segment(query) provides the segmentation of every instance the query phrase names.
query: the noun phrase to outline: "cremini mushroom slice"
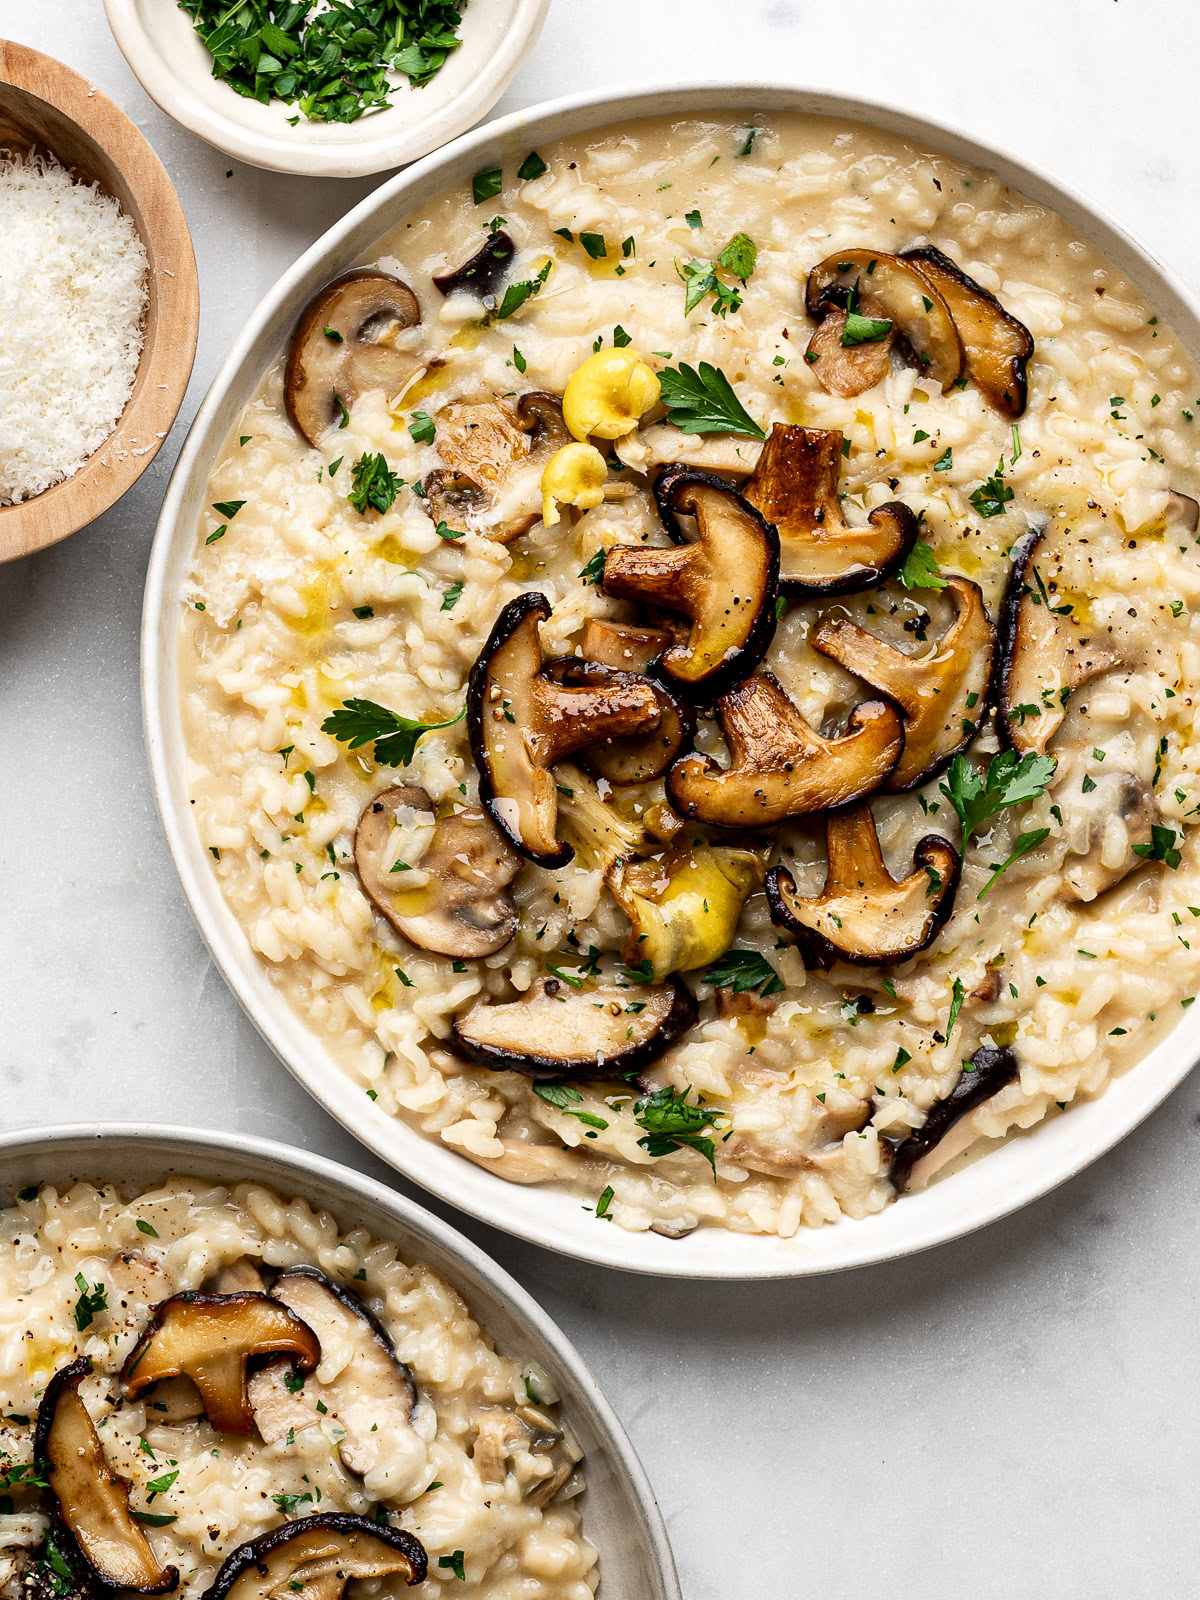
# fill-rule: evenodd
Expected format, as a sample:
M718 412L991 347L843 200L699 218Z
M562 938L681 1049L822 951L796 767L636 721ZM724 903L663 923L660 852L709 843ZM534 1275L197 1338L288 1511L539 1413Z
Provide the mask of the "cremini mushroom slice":
M673 972L694 970L712 963L732 945L743 906L748 896L762 884L764 864L761 853L729 845L679 841L663 857L617 862L606 879L619 905L629 918L632 926L621 955L629 965L650 963L649 978L658 983Z
M808 343L805 358L820 386L828 393L844 398L855 398L882 382L891 372L891 355L896 339L894 327L881 338L848 345L843 341L849 314L832 304L824 312Z
M580 646L580 653L584 659L624 671L645 674L673 641L673 635L665 629L646 627L609 620L590 619L586 624Z
M1024 411L1027 401L1027 364L1034 352L1034 341L1027 327L1005 309L1001 302L934 246L927 246L902 252L899 259L916 267L924 279L932 285L947 305L964 348L966 370L988 402L1007 417L1018 418Z
M421 323L418 299L402 280L375 269L349 272L321 290L307 306L293 339L284 378L284 399L289 418L304 438L315 447L359 397L374 389L393 397L427 364L425 356L396 343L398 334Z
M838 492L843 450L843 433L775 423L742 495L776 528L780 542L780 590L797 596L830 595L862 590L879 583L904 560L917 539L918 521L906 505L893 500L870 512L867 527L853 527L845 520Z
M433 276L434 285L444 297L457 293L469 293L491 309L494 305L498 290L508 273L515 251L512 239L505 231L498 229L489 233L482 245L460 264Z
M1155 827L1161 825L1161 816L1152 787L1136 773L1089 763L1087 771L1059 797L1067 819L1065 834L1067 849L1062 875L1065 898L1087 903L1115 886L1144 863L1146 857L1136 852L1152 847Z
M427 1574L427 1554L419 1539L404 1530L354 1514L326 1512L286 1522L235 1549L223 1562L201 1600L278 1600L295 1595L297 1600L340 1600L350 1581L400 1575L408 1586L423 1582Z
M915 788L942 771L975 736L987 709L995 638L978 584L953 574L943 592L957 611L953 622L927 656L914 657L881 640L844 615L819 618L809 635L812 646L889 698L905 713L904 750L882 788L891 793Z
M107 1462L95 1427L78 1391L81 1381L92 1373L91 1359L81 1358L58 1370L48 1383L38 1409L33 1442L34 1461L45 1463L47 1480L59 1522L65 1527L91 1573L104 1588L162 1595L178 1586L178 1569L161 1565L155 1556L145 1534L129 1513L128 1488Z
M623 1077L653 1063L694 1024L698 1010L690 990L677 977L655 986L602 983L576 990L555 977L542 977L518 1000L500 1004L480 1001L454 1022L448 1043L454 1052L475 1066L498 1071L515 1071L538 1080L588 1080Z
M695 710L660 683L654 683L635 672L625 672L600 663L569 656L548 662L543 670L547 677L568 687L596 687L634 683L649 683L660 715L656 728L634 737L609 737L596 740L580 751L579 759L590 772L618 788L644 784L662 777L679 754L691 744L695 728Z
M659 705L651 686L640 679L582 687L567 687L544 675L538 625L552 614L550 604L542 593L525 593L505 606L470 673L467 702L471 748L480 776L480 798L506 839L524 856L542 866L561 866L571 859L574 850L557 837L558 796L552 767L572 753L606 738L644 734L659 724Z
M418 1393L410 1369L398 1359L391 1337L356 1294L312 1267L300 1266L282 1272L269 1294L315 1332L319 1341L321 1368L338 1367L331 1375L308 1380L302 1389L292 1393L285 1381L287 1362L272 1362L251 1377L248 1394L259 1432L268 1444L284 1438L290 1429L316 1425L325 1414L343 1431L337 1447L347 1469L363 1477L382 1461L396 1435L410 1427Z
M946 301L916 266L893 254L852 249L831 255L812 269L807 280L805 301L808 316L818 322L840 315L835 334L847 366L858 360L876 371L879 354L861 355L882 341L869 339L858 343L853 337L853 316L891 324L890 335L901 336L922 375L940 384L945 393L963 373L965 362L963 346ZM822 381L822 358L833 353L827 343L817 346L818 362L811 363L818 380ZM848 393L861 393L867 385Z
M397 785L372 798L363 809L355 834L354 857L361 887L381 915L408 941L429 952L474 961L496 953L511 939L516 927L516 912L508 890L522 863L481 807L469 807L439 819L428 793L415 785Z
M876 700L860 704L850 713L846 733L837 738L825 738L807 723L770 672L761 671L718 701L717 716L731 755L728 767L723 769L710 757L694 753L675 763L667 777L668 796L683 816L725 828L758 828L774 825L788 818L847 804L879 788L896 764L905 743L900 718L892 706Z
M514 1410L503 1407L482 1407L476 1417L476 1438L470 1455L483 1482L504 1485L510 1470L518 1471L518 1481L524 1481L522 1499L535 1509L542 1509L570 1480L582 1455L578 1445L540 1408L528 1404ZM539 1461L547 1461L547 1468L534 1476Z
M1047 556L1041 530L1030 529L1012 549L1012 563L1000 618L1000 661L997 679L997 719L1002 737L1020 754L1032 751L1042 754L1065 718L1070 695L1083 684L1121 665L1118 655L1107 645L1085 638L1071 606L1059 600L1052 571L1048 579L1037 567L1037 555Z
M607 551L602 582L606 593L682 613L692 621L688 642L672 644L662 655L660 674L690 699L708 701L744 678L761 662L775 634L780 539L757 511L723 481L692 469L666 468L656 483L656 497L674 547L616 545ZM696 537L688 544L676 518L681 514L695 517Z
M122 1368L121 1379L125 1395L136 1400L157 1381L182 1375L191 1379L199 1392L207 1418L215 1429L234 1434L251 1433L254 1420L246 1393L247 1365L254 1358L286 1352L300 1371L311 1371L321 1357L317 1335L283 1306L265 1294L249 1292L230 1295L182 1293L162 1302Z
M737 435L723 434L702 435L685 433L674 424L663 422L652 424L615 442L614 449L618 457L634 470L650 474L664 465L682 465L733 478L744 478L752 472L762 446L758 441Z
M888 1174L897 1193L924 1186L934 1174L970 1145L976 1135L965 1127L956 1138L950 1132L973 1110L1009 1084L1018 1074L1019 1062L1012 1048L985 1046L979 1047L963 1069L950 1095L931 1106L923 1125L895 1147Z
M554 454L572 440L562 420L561 401L547 393L532 390L515 399L489 396L452 402L435 415L435 444L446 466L427 475L424 481L426 510L431 519L462 530L469 523L497 542L508 543L533 527L542 517L541 473Z
M812 900L798 896L791 871L779 864L767 876L767 894L773 923L794 934L808 966L825 969L838 959L861 965L885 965L903 962L928 947L952 911L960 873L960 856L950 843L938 835L925 835L915 846L911 873L896 881L884 863L871 806L865 804L826 815L827 876L822 893Z

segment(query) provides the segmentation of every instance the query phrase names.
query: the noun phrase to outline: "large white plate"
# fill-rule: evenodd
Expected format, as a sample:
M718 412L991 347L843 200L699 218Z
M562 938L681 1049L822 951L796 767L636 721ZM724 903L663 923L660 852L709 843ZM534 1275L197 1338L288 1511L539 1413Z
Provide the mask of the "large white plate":
M473 1244L425 1210L381 1184L323 1158L262 1139L179 1128L111 1124L93 1128L49 1127L0 1135L0 1204L28 1183L49 1183L62 1187L77 1179L146 1187L171 1174L194 1175L228 1185L254 1179L331 1211L344 1231L362 1225L378 1238L396 1242L404 1259L425 1261L460 1292L474 1315L505 1354L535 1359L555 1379L565 1414L584 1449L587 1488L581 1502L585 1532L599 1552L603 1595L641 1600L682 1600L672 1554L653 1491L621 1425L569 1340L518 1284Z
M789 109L869 123L994 172L1026 195L1056 210L1132 278L1194 354L1200 354L1200 308L1173 273L1102 212L1024 162L896 107L781 86L693 84L556 101L479 129L388 182L329 231L286 273L256 311L221 369L192 427L166 496L149 567L144 614L142 663L146 732L155 788L166 833L188 900L214 958L253 1021L292 1072L330 1113L383 1159L439 1197L496 1226L567 1254L624 1269L664 1275L737 1279L802 1276L876 1262L930 1247L998 1219L1050 1190L1116 1144L1176 1087L1200 1056L1200 1014L1188 1013L1168 1038L1093 1101L1080 1104L867 1220L803 1231L791 1241L702 1228L681 1241L630 1233L598 1221L572 1196L506 1182L378 1110L346 1077L276 989L225 901L191 820L178 700L176 651L180 599L208 474L229 430L264 372L280 352L307 298L328 279L366 256L384 232L447 185L467 179L482 162L519 159L532 147L616 121L647 115Z

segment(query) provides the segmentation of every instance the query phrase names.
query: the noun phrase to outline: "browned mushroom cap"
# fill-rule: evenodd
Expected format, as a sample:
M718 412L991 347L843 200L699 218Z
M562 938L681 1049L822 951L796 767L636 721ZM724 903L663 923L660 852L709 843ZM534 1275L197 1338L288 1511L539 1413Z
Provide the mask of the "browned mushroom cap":
M506 544L533 527L542 516L541 475L548 460L572 439L562 420L561 401L553 395L533 390L515 400L491 397L453 402L435 417L435 444L447 467L431 472L424 481L426 511L432 519L461 529L472 518L491 539Z
M376 388L394 396L426 363L423 356L395 345L396 334L421 323L420 305L411 289L399 279L374 269L349 272L321 290L307 306L294 336L284 377L285 404L291 422L309 443L317 446L321 438L362 395Z
M96 1430L78 1392L80 1382L92 1372L92 1362L84 1357L55 1372L40 1402L34 1432L33 1451L35 1461L44 1462L56 1513L94 1577L105 1587L157 1595L174 1589L179 1581L177 1569L159 1564L145 1535L129 1513L128 1488L107 1463Z
M947 391L962 374L966 357L950 310L940 293L915 266L892 254L850 249L827 258L811 270L806 285L806 311L817 322L850 310L875 320L890 320L893 333L902 337L921 372ZM876 372L880 361L876 342L846 344L844 315L837 326L837 339L844 355L840 366L852 370L856 361ZM818 361L812 364L818 380L823 382L821 355L832 353L827 343L817 348ZM832 389L839 394L861 393L870 384L863 383L861 389Z
M884 864L871 808L864 805L826 815L827 877L821 896L811 900L798 896L792 874L780 864L769 871L766 886L772 921L795 935L808 965L826 969L837 959L861 965L883 965L903 962L928 947L952 910L959 879L960 857L948 841L934 834L923 837L914 849L912 873L896 882Z
M246 1367L251 1358L288 1352L299 1370L311 1371L320 1359L320 1345L314 1332L271 1297L254 1292L229 1295L186 1293L171 1297L156 1308L154 1317L122 1367L121 1380L126 1395L136 1399L160 1379L188 1376L198 1389L208 1421L218 1430L235 1434L250 1434L254 1423L246 1392Z
M905 714L904 751L883 787L887 792L899 792L919 786L944 769L974 737L987 710L995 637L977 584L956 574L948 578L945 592L956 608L956 618L930 654L917 659L890 645L843 616L821 618L809 633L812 646L893 700Z
M592 619L586 624L580 648L582 658L624 671L645 674L673 641L673 635L665 629L640 626L613 621Z
M558 797L552 767L573 752L606 739L642 734L657 726L660 713L653 687L637 678L601 686L566 687L543 674L538 625L552 613L545 595L529 592L514 599L503 610L470 673L467 703L471 748L480 776L480 797L502 834L522 855L542 866L560 866L572 859L573 849L557 838Z
M511 237L501 229L489 234L482 245L467 259L455 267L433 276L433 283L442 294L448 296L458 292L469 293L486 303L493 302L500 284L506 276L515 252L515 248Z
M476 1066L499 1071L516 1071L534 1079L586 1080L621 1077L648 1066L693 1025L698 1011L692 993L678 977L656 986L603 984L577 991L556 978L538 978L521 999L499 1005L481 1001L454 1022L448 1043L454 1052Z
M579 759L588 770L618 788L647 783L662 777L685 746L689 748L695 731L695 710L660 683L652 683L638 673L621 671L597 662L567 656L548 662L543 670L546 676L569 687L603 687L607 685L648 683L655 698L659 714L658 725L649 732L633 737L611 736L594 741L580 751Z
M300 1600L340 1600L348 1582L399 1574L409 1586L425 1581L428 1555L418 1538L403 1530L353 1514L328 1512L286 1522L235 1549L222 1564L201 1600L278 1600L278 1596L296 1594Z
M1017 1076L1019 1063L1012 1049L981 1046L964 1068L950 1095L932 1106L922 1127L896 1146L889 1171L891 1181L898 1194L921 1184L952 1155L943 1147L934 1158L933 1153L956 1123L1003 1088Z
M966 370L988 402L1005 415L1015 418L1023 414L1027 401L1027 364L1034 352L1034 341L1028 329L1005 309L1000 301L934 246L904 251L899 259L914 265L946 302L965 350Z
M1072 608L1057 599L1053 574L1047 580L1034 564L1043 540L1043 532L1032 528L1013 547L1011 568L1000 618L1000 663L996 687L997 720L1002 737L1021 755L1033 750L1042 755L1063 721L1072 691L1119 665L1119 658L1111 648L1083 637Z
M438 820L430 796L416 785L397 785L369 800L359 819L354 841L354 858L362 888L382 916L409 942L434 953L473 961L495 953L511 939L516 927L516 912L507 889L522 865L483 810L474 806ZM416 846L398 859L389 846L394 826L407 830Z
M764 657L776 629L775 603L779 569L779 538L758 512L723 481L688 468L666 468L656 484L656 496L668 532L677 542L675 547L619 545L607 550L602 587L611 595L639 600L686 615L692 624L687 644L672 644L662 655L660 673L691 700L709 700L748 675ZM680 514L696 517L696 538L687 545L676 518Z
M780 541L780 589L798 596L831 595L861 590L879 583L905 559L917 539L918 525L914 514L900 502L890 502L871 511L867 527L852 528L844 518L838 493L843 433L775 423L743 496L776 528Z
M823 737L806 722L771 673L763 670L718 701L717 714L730 754L730 765L723 770L711 757L695 754L676 762L668 775L667 790L673 804L683 815L724 828L760 828L789 818L849 803L877 789L897 763L905 742L900 719L893 707L877 700L858 705L850 714L846 733L836 740Z

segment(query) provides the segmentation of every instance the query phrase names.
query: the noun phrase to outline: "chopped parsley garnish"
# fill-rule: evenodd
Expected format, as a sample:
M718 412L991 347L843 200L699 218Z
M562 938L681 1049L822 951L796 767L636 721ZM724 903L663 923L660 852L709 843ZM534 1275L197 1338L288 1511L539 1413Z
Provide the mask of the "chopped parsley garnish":
M352 486L346 498L361 515L370 508L384 514L392 507L401 486L401 479L391 471L382 453L362 455L352 466Z
M740 309L743 300L737 289L723 282L717 275L719 268L728 272L744 286L754 270L757 258L757 248L747 234L739 232L733 236L720 253L715 262L693 260L676 269L685 285L685 316L690 314L710 293L713 297L711 311L720 318Z
M443 521L439 521L434 528L435 535L443 540L452 541L465 536L465 530L452 529Z
M953 452L952 447L948 447L942 456L934 463L933 470L939 472L952 470L953 466Z
M993 474L969 496L969 502L981 517L988 518L1003 514L1007 505L1014 497L1014 490L1005 484L1003 477L1004 461L1001 457Z
M750 126L747 130L745 139L743 143L736 153L738 157L748 157L752 152L757 134L760 130L754 126Z
M993 865L992 875L979 892L977 899L982 899L1002 873L1019 859L1042 843L1049 835L1050 830L1044 827L1019 834L1012 850L1007 858L1001 863Z
M227 521L231 521L244 506L247 502L243 500L213 503L212 508L218 515Z
M1173 870L1178 868L1181 862L1181 853L1177 847L1180 841L1180 837L1173 828L1165 825L1151 824L1151 842L1147 844L1137 844L1132 846L1133 852L1141 858L1163 862Z
M661 397L667 409L668 420L686 434L716 433L732 433L763 441L767 436L744 409L724 373L707 362L701 361L698 370L683 362L677 369L665 368L660 372Z
M514 365L519 372L523 374L527 371L527 362L522 352L514 344L512 352L512 360Z
M464 585L461 580L450 585L444 592L441 605L439 609L443 612L453 610L462 594Z
M592 232L580 232L579 241L587 254L592 259L604 259L607 255L607 246L603 235Z
M419 410L413 412L408 423L408 430L413 441L417 443L432 443L435 436L435 425L432 419L426 412Z
M149 1527L163 1527L172 1524L178 1520L176 1514L157 1513L135 1510L131 1510L130 1514L138 1522Z
M703 227L702 215L698 209L694 209L685 214L685 220L690 228L694 231L698 230Z
M536 1082L532 1085L534 1094L565 1114L592 1128L603 1130L608 1128L609 1122L585 1110L577 1109L582 1096L569 1084Z
M631 337L623 327L619 324L614 327L613 334L613 344L615 348L623 348L627 346L632 342Z
M465 1552L458 1548L450 1555L440 1557L438 1561L439 1568L452 1570L457 1579L465 1582L464 1558Z
M941 573L940 566L932 549L928 544L918 540L909 552L901 566L898 575L902 584L906 589L923 588L938 590L945 588L948 581Z
M729 241L717 257L717 264L733 274L744 284L754 272L758 253L757 247L750 237L743 232L738 232Z
M301 1505L314 1501L314 1494L311 1491L297 1494L289 1493L277 1493L272 1496L273 1501L284 1516L291 1516Z
M595 1211L595 1217L611 1219L609 1215L609 1209L614 1196L614 1192L611 1186L606 1186L597 1200Z
M538 178L548 170L547 165L536 151L531 151L518 168L518 178L525 182Z
M372 605L363 605L361 606L356 606L352 608L353 615L360 620L366 620L374 617L375 613Z
M206 546L212 544L222 538L227 531L227 524L222 524L206 537L205 542Z
M472 180L472 196L475 204L481 204L495 197L501 192L503 181L501 167L477 171Z
M136 1220L136 1226L139 1231L148 1236L154 1238L159 1238L157 1230L147 1221L140 1218Z
M848 310L839 341L844 348L884 340L892 330L893 324L890 319L876 319L865 316L855 310Z
M531 298L539 293L553 267L553 261L548 259L533 280L525 280L509 284L506 289L500 305L492 315L494 321L506 320L518 310Z
M663 1156L683 1148L691 1148L703 1155L715 1172L713 1139L704 1130L712 1130L721 1113L714 1112L698 1098L694 1104L689 1101L690 1088L680 1091L667 1086L635 1104L635 1121L647 1132L637 1143L653 1157Z
M97 1313L107 1308L106 1288L101 1284L95 1284L89 1289L83 1273L78 1273L75 1278L75 1282L80 1292L74 1311L74 1319L77 1331L83 1332L90 1326Z
M705 969L700 981L714 988L730 988L734 994L753 991L765 996L782 992L785 985L769 962L757 951L733 948Z
M1055 761L1050 757L1029 752L1019 758L1013 750L1004 750L990 760L983 775L960 754L955 756L939 789L954 808L962 825L964 842L988 820L1003 810L1037 798L1044 792L1055 771Z
M579 574L584 583L599 586L603 581L606 553L606 549L602 548L594 553Z
M343 702L321 725L323 731L354 750L370 743L374 744L373 758L381 765L395 767L409 764L413 759L417 742L427 732L454 725L465 716L466 706L455 716L442 722L423 722L407 718L368 699L354 698Z
M147 1482L145 1486L148 1496L151 1501L158 1495L166 1493L171 1487L179 1476L179 1469L175 1469Z

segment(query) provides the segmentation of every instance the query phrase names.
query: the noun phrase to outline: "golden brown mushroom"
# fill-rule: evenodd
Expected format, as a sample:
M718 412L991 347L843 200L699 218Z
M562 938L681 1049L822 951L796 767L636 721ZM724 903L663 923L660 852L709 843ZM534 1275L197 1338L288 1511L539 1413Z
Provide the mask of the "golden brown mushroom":
M966 370L988 402L1006 416L1016 418L1023 414L1027 401L1027 364L1034 352L1034 341L1026 326L1004 309L1001 302L934 246L903 251L899 259L916 267L945 301L964 347Z
M659 718L656 728L635 737L607 736L585 746L578 757L588 770L617 788L648 783L662 777L683 749L690 746L695 727L695 710L662 684L651 682L639 673L617 670L604 664L575 657L563 657L547 662L543 670L547 677L568 687L604 687L610 685L648 683L657 703Z
M508 543L533 527L542 517L541 475L545 466L558 449L572 441L562 419L561 400L547 393L532 390L515 399L492 397L454 401L435 416L435 445L446 466L426 475L424 505L431 519L462 530L470 519L495 542Z
M831 255L812 269L806 284L806 311L820 325L808 350L816 377L830 392L850 396L860 393L887 374L880 345L899 335L922 374L948 390L963 373L965 362L963 347L949 309L941 294L911 262L885 252L850 250ZM881 337L858 341L853 337L854 316L891 325Z
M361 1579L380 1579L396 1573L410 1586L423 1582L427 1574L427 1554L417 1537L405 1531L355 1514L326 1512L286 1522L235 1549L222 1564L201 1600L279 1600L279 1596L296 1596L296 1600L340 1600L348 1582Z

